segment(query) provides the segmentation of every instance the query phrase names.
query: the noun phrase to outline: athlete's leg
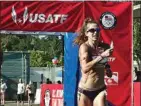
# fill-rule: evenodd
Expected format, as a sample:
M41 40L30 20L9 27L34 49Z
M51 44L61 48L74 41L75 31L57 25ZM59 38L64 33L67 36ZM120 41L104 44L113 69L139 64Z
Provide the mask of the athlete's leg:
M107 105L106 100L106 93L105 92L107 91L104 90L100 92L95 98L93 102L93 106L107 106L106 103Z
M82 93L78 92L77 99L78 103L77 101L78 105L79 106L92 106L92 102L87 96Z

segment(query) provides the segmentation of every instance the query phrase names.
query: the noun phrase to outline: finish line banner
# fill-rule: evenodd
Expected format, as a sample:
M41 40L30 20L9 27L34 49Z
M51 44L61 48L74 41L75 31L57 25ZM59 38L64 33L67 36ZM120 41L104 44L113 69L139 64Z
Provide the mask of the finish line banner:
M3 30L15 30L20 31L18 30L27 31L46 31L50 32L54 31L61 32L71 31L75 31L77 28L82 22L83 20L79 18L83 16L83 3L81 2L63 2L57 1L53 2L45 1L41 2L37 1L35 2L29 1L25 1L9 2L5 1L1 2L0 3L1 3L0 10L1 10L0 17L1 20L0 25L0 29Z
M63 85L61 84L42 84L41 87L41 101L40 106L63 106L63 102L64 104L63 99Z
M100 32L101 38L104 42L110 44L112 40L114 44L114 50L112 56L108 58L109 63L113 72L112 79L105 76L105 80L107 87L107 91L108 93L107 98L109 102L112 106L131 106L131 86L132 78L131 80L132 72L132 15L132 2L121 2L113 1L115 2L97 1L40 1L34 1L36 2L30 1L0 1L0 31L28 31L35 32L39 31L43 32L66 32L70 35L69 33L75 33L77 37L76 33L80 28L85 18L91 17L99 24L100 28ZM64 89L64 103L68 106L76 106L75 102L76 98L75 94L77 93L76 89L77 83L76 85L77 73L77 67L71 67L75 62L70 60L70 58L65 58L69 60L67 60L64 67L65 68ZM66 48L65 54L69 54L68 52L70 51L70 55L65 55L71 58L72 53L72 49ZM68 46L65 47L70 47L68 41L64 44ZM69 37L66 35L67 41ZM69 92L68 90L69 87Z

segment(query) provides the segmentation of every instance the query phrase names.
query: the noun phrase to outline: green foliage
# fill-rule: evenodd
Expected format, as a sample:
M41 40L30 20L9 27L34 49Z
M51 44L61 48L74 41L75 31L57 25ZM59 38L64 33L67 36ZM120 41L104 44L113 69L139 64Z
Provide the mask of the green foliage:
M11 35L3 35L1 39L2 39L2 49L5 51L19 51L32 50L32 45L30 43L32 38L30 37L32 36L19 35L21 36Z
M136 61L141 60L141 26L140 22L136 21L134 21L134 25L133 34L133 47L134 45L133 49L134 59Z
M41 39L40 40L39 35L7 35L3 35L2 37L1 35L2 43L2 47L3 51L28 51L30 54L30 65L33 67L47 67L47 66L51 67L53 66L52 61L53 58L56 57L59 59L59 63L58 64L59 66L63 65L63 61L62 57L63 51L63 41L58 39L58 37L53 35L47 36Z
M133 5L136 5L141 4L141 1L135 1L134 0Z

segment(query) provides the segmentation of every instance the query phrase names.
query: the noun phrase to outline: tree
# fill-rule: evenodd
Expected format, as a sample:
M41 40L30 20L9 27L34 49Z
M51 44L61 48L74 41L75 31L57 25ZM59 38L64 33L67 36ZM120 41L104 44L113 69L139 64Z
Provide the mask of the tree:
M134 61L136 61L138 65L139 70L141 70L141 25L140 21L134 20L134 24L133 33L133 51Z
M30 65L33 67L42 67L53 66L52 61L53 58L56 57L60 60L59 61L58 65L61 66L63 62L62 56L63 52L63 41L58 39L58 37L53 35L47 36L41 39L39 36L39 35L8 35L5 35L1 36L2 41L2 45L3 51L26 51L30 52Z
M32 37L27 35L2 35L1 40L2 38L2 49L5 51L21 51L28 50L32 50L32 46L31 48L32 45L30 44Z
M135 62L136 60L139 70L141 70L141 53L140 55L141 51L141 15L140 17L134 18L133 23L133 58ZM134 6L139 5L141 5L141 1L134 1L133 4ZM141 13L141 8L139 10Z
M136 5L141 4L141 1L135 1L134 0L133 5Z

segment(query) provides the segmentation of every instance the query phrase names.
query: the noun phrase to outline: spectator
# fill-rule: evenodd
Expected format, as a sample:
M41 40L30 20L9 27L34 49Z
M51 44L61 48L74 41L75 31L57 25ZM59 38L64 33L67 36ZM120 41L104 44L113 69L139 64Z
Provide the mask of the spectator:
M52 84L52 81L48 78L47 77L46 84Z
M5 105L5 92L7 88L7 86L3 79L1 79L1 105Z
M22 79L19 79L19 81L17 89L17 106L19 106L19 103L21 103L21 106L23 106L24 102L24 93L25 87L23 81L22 83Z
M44 83L42 82L41 80L40 85Z
M52 81L50 80L49 84L52 84Z
M59 84L61 84L61 81L59 80L56 82Z
M47 78L46 83L47 84L51 83L50 82L49 78Z
M28 106L32 105L32 104L34 100L35 88L32 82L30 81L28 85L26 86L26 90L28 94Z
M136 80L133 81L137 82L140 82L141 80L141 71L138 71L137 67L136 66L134 70L136 75Z

